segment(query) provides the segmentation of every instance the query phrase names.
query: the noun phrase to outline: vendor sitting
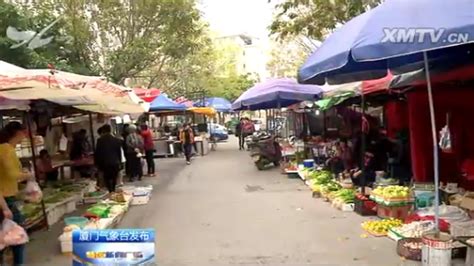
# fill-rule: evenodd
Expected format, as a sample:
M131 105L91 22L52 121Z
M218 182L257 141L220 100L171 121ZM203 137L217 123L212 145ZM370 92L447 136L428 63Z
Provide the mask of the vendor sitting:
M48 152L48 151L44 149L40 151L39 157L36 161L36 163L38 174L39 179L43 182L52 181L57 181L58 179L58 170L52 166L52 162L51 157Z

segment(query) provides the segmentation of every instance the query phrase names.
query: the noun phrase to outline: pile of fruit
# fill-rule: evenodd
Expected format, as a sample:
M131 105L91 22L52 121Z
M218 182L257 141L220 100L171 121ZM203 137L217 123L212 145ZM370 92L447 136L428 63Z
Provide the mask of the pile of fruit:
M356 198L362 201L366 201L370 199L365 195L361 193L357 193L355 196L355 198Z
M395 186L378 187L372 191L372 195L379 198L386 199L406 199L410 198L410 188L403 186L393 185Z
M389 230L389 229L402 226L403 222L402 221L398 219L394 219L390 218L391 219L378 220L374 220L366 221L361 224L362 228L368 232L373 235L380 236L385 236Z
M288 164L288 165L285 169L286 172L294 172L298 171L298 166L297 161L290 161Z

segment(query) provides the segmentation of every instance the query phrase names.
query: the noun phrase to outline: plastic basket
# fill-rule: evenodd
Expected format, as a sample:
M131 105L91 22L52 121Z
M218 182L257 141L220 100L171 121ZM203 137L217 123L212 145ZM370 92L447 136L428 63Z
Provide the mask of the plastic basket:
M422 255L422 249L415 249L408 247L405 246L405 244L410 243L422 243L422 239L420 238L405 238L398 241L397 242L397 254L402 257L409 260L417 261L421 261Z
M300 175L299 177L298 172L286 172L288 178L291 179L300 179Z
M360 200L362 199L355 198L354 201L354 211L360 215L363 216L374 216L377 214L376 209L376 203L373 201L369 199L365 200Z
M399 219L403 221L407 218L412 208L412 205L398 206L386 206L379 204L378 203L377 210L377 216L383 219L390 218Z
M84 228L87 224L89 221L87 218L83 217L73 216L75 217L66 217L64 220L64 221L66 225L76 225L80 227L80 228Z

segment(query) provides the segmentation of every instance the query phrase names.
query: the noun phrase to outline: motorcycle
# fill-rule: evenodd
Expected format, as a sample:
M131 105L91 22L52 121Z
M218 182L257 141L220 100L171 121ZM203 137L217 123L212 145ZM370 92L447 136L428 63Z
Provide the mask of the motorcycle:
M269 136L266 132L262 131L258 131L260 132L255 132L255 133L251 135L246 137L244 140L247 146L247 150L251 151L257 144L260 140L264 139L269 137Z
M279 166L282 156L281 148L275 137L269 136L264 137L258 140L258 141L251 151L251 156L258 170L264 170L267 165L272 163L276 166Z

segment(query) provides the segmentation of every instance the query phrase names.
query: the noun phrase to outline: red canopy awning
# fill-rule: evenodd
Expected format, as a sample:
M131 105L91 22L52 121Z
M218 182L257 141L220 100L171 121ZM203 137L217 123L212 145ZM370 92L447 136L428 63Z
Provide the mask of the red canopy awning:
M155 88L146 89L142 88L134 88L134 90L135 94L146 102L150 103L157 97L161 94L161 91L159 89Z
M176 103L185 105L188 109L189 108L193 107L193 102L190 100L189 100L183 96L176 98L175 101Z
M389 88L390 88L390 84L393 78L393 76L389 71L386 77L380 79L363 81L362 84L362 93L365 95L382 92L388 92Z

